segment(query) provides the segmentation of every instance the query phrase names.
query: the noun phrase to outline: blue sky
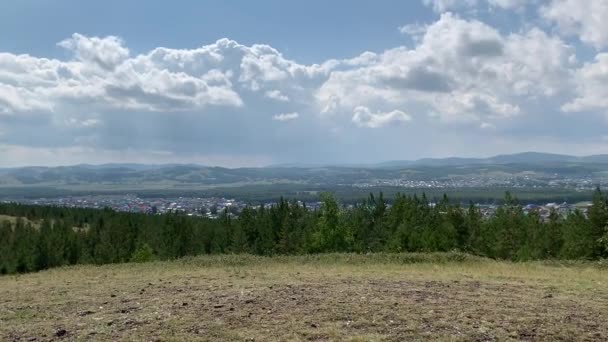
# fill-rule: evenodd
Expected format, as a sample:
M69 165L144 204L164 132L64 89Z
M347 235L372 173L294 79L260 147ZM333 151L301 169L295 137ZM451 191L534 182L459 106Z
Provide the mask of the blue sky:
M601 0L542 0L300 1L178 1L149 3L113 0L101 2L26 0L0 3L0 166L122 162L186 162L227 166L256 166L277 163L363 163L387 160L453 156L484 156L533 150L581 155L608 153L608 26L608 3Z
M327 1L317 0L297 2L289 2L277 0L253 1L228 1L224 0L151 2L145 6L143 2L111 0L101 2L57 1L26 0L0 3L0 30L3 34L0 47L4 51L61 57L63 52L54 45L76 32L89 36L119 36L128 42L129 48L136 53L144 52L159 46L178 48L194 48L226 37L247 45L259 43L268 44L278 49L287 57L303 63L320 63L331 58L349 58L367 50L379 52L407 41L397 28L405 22L430 21L436 14L420 2L414 2L392 0L375 3L371 1Z

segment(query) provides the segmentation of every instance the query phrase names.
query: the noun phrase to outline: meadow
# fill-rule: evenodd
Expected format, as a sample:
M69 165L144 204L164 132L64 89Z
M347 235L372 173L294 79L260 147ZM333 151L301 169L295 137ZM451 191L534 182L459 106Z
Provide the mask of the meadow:
M608 266L600 261L591 262L539 261L518 263L492 260L459 253L412 253L380 254L329 254L294 256L208 255L161 262L70 266L21 275L0 276L0 340L144 340L148 341L219 340L250 341L282 340L303 341L375 341L428 340L461 341L528 340L608 340Z

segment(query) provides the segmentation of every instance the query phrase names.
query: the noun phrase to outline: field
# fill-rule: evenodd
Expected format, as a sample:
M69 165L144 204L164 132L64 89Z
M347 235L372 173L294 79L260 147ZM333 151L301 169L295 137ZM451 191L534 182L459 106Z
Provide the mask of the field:
M351 340L355 341L414 340L477 341L510 340L608 340L608 268L600 263L517 263L499 262L458 254L386 254L356 255L330 254L331 255L293 257L209 256L166 262L101 266L81 266L50 270L34 274L0 277L0 340L132 340L161 341L208 340L261 341L270 340Z

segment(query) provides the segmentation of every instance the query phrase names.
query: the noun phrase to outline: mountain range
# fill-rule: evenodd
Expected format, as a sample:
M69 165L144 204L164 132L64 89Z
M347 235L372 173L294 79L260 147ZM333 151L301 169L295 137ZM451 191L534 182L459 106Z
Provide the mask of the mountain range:
M582 157L532 152L510 155L500 155L488 158L451 158L435 159L429 158L412 161L392 161L375 164L308 165L304 164L285 164L254 168L230 168L214 167L191 164L113 164L93 165L83 164L71 166L47 167L38 166L0 169L0 188L21 187L39 187L93 189L188 189L227 186L235 187L251 185L296 184L306 186L362 185L369 184L402 184L394 180L417 182L441 181L447 184L460 184L457 186L471 186L475 184L524 184L532 186L548 185L557 178L563 179L602 182L608 178L608 155L598 155Z
M401 160L389 161L373 164L343 164L335 165L313 164L276 164L269 167L293 167L310 168L328 166L337 166L359 168L395 168L417 166L435 166L439 167L444 166L484 165L501 164L534 164L557 163L608 163L608 154L584 156L577 156L558 154L535 152L525 152L521 153L497 155L492 157L484 158L466 158L458 157L436 158L426 158L414 160Z

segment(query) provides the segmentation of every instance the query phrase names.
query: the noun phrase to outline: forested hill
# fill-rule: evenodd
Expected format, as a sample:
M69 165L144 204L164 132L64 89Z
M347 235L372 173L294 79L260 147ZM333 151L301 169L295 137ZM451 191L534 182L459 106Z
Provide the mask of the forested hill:
M301 205L283 200L271 207L247 208L235 219L226 212L215 220L175 214L163 215L148 215L99 210L0 204L0 273L9 273L36 271L58 266L88 263L98 264L171 259L200 254L247 253L262 255L323 253L330 252L429 252L458 250L490 258L514 260L549 259L586 259L606 257L608 252L608 198L597 189L588 216L578 211L566 217L562 217L553 211L545 223L536 212L524 214L516 199L507 193L503 204L492 218L484 218L474 205L464 209L451 203L445 198L434 206L424 197L397 196L389 208L381 195L376 197L371 194L367 201L352 208L343 207L330 195L324 195L321 209L312 211Z
M440 182L442 187L490 186L508 184L520 186L543 186L559 184L575 187L582 184L593 184L608 183L608 156L577 157L535 153L525 153L516 155L500 156L484 159L458 158L436 159L423 159L416 161L400 161L369 165L316 166L288 165L259 168L239 168L235 169L194 165L146 165L132 164L82 165L58 167L31 167L0 169L0 188L17 187L49 187L69 189L178 189L227 185L236 186L256 184L274 184L371 186L381 184L389 184L403 186L414 186L419 182Z

